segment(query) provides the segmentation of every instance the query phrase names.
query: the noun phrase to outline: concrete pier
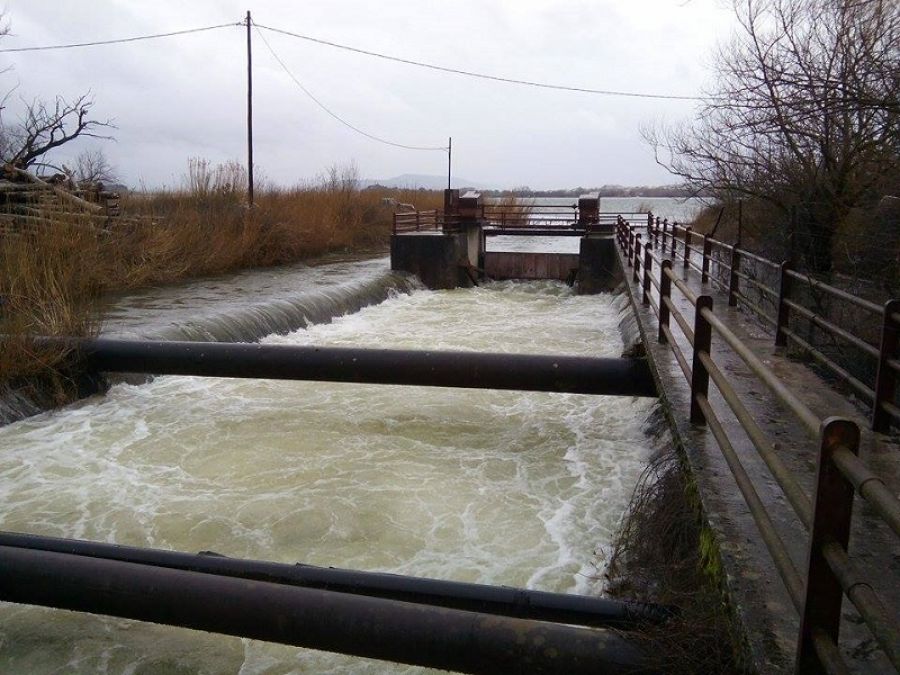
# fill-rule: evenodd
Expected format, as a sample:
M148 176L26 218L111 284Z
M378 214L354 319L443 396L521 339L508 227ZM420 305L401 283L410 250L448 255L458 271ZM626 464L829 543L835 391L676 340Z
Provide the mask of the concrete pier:
M614 235L587 235L581 238L577 279L577 290L579 294L594 294L604 292L612 292L621 284L624 279L621 266L618 260Z
M415 274L425 286L433 290L441 290L472 286L473 283L466 271L467 266L471 264L469 256L469 237L464 233L445 234L440 232L394 234L391 238L391 270Z

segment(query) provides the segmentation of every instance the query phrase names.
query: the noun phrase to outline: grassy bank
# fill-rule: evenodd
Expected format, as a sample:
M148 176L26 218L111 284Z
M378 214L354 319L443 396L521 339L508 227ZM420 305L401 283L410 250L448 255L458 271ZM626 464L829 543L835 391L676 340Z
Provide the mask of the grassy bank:
M182 187L171 191L130 193L121 199L121 215L104 224L85 215L56 210L39 219L17 205L7 205L0 233L0 386L19 386L25 381L44 389L48 378L53 382L54 398L65 399L76 387L66 370L64 351L35 351L24 335L89 335L98 331L97 300L105 293L258 267L291 263L333 252L384 249L389 242L394 200L426 209L442 205L440 191L360 190L353 172L336 168L316 182L287 189L270 187L257 190L254 209L246 208L246 180L240 167L229 165L214 167L201 160L193 160Z
M658 626L647 626L630 637L644 643L653 668L673 675L701 673L744 673L745 669L739 661L739 638L734 634L715 545L704 524L695 487L682 466L675 450L665 449L651 462L641 477L614 543L608 571L607 594L616 598L657 603L677 607L679 614Z

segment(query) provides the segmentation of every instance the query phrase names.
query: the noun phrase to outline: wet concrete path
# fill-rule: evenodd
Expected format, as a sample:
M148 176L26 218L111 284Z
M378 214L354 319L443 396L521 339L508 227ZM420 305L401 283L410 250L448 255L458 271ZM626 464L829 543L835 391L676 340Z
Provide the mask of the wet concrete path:
M643 305L640 285L634 282L624 254L619 252L630 295L676 442L684 448L711 532L716 539L733 608L745 634L751 666L761 673L785 673L793 671L799 617L714 437L707 427L689 424L690 386L669 345L657 341L658 320L652 307ZM680 258L673 268L695 294L712 296L714 312L821 419L836 415L856 421L862 432L860 456L896 496L900 493L900 445L897 438L870 432L867 412L803 363L789 358L784 348L775 348L773 334L760 326L748 310L728 307L727 296L713 281L703 284L697 271L683 270ZM812 500L818 443L713 330L712 355L807 496ZM806 577L809 535L761 458L711 380L709 398L802 578ZM891 617L900 613L900 541L858 496L854 505L850 555L862 575L880 597ZM848 599L844 597L840 646L851 671L863 673L895 673ZM694 307L673 284L672 301L693 327ZM670 324L676 341L690 364L692 347L673 318ZM659 250L653 264L653 276L659 279ZM660 294L654 287L652 297L658 306Z

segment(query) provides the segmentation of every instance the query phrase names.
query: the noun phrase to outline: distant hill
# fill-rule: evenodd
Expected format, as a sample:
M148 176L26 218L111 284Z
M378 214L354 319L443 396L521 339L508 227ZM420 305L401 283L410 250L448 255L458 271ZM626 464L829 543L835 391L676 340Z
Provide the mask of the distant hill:
M452 188L471 188L479 190L487 197L500 197L510 195L526 197L574 197L591 192L599 192L602 197L657 197L684 198L696 195L686 187L681 185L638 186L605 185L598 187L583 187L534 190L526 186L509 189L497 189L467 178L452 177ZM446 176L422 174L403 174L392 178L376 179L364 179L359 181L361 188L380 186L388 188L442 190L446 188L447 182Z
M392 188L443 190L447 185L447 176L420 174L403 174L395 177L382 179L364 179L360 181L362 188L376 185ZM452 177L452 188L473 188L484 189L485 185L465 178Z

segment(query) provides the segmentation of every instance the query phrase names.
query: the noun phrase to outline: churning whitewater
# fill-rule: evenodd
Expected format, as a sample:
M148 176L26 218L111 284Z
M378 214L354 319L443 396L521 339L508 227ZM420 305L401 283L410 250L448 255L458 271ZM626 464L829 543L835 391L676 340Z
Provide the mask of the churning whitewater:
M205 550L238 557L380 571L589 594L602 590L603 556L650 450L641 428L654 405L651 399L348 384L161 377L143 385L118 384L106 395L0 429L0 529L195 552ZM502 282L468 290L431 292L397 280L366 262L356 266L357 284L388 298L329 321L305 317L299 330L263 340L272 343L618 356L622 351L617 300L612 296L578 296L556 282ZM411 668L175 628L76 613L0 604L0 668L3 672L216 673L355 672L420 672ZM159 316L154 331L172 332L170 316ZM124 321L119 332L145 333Z

